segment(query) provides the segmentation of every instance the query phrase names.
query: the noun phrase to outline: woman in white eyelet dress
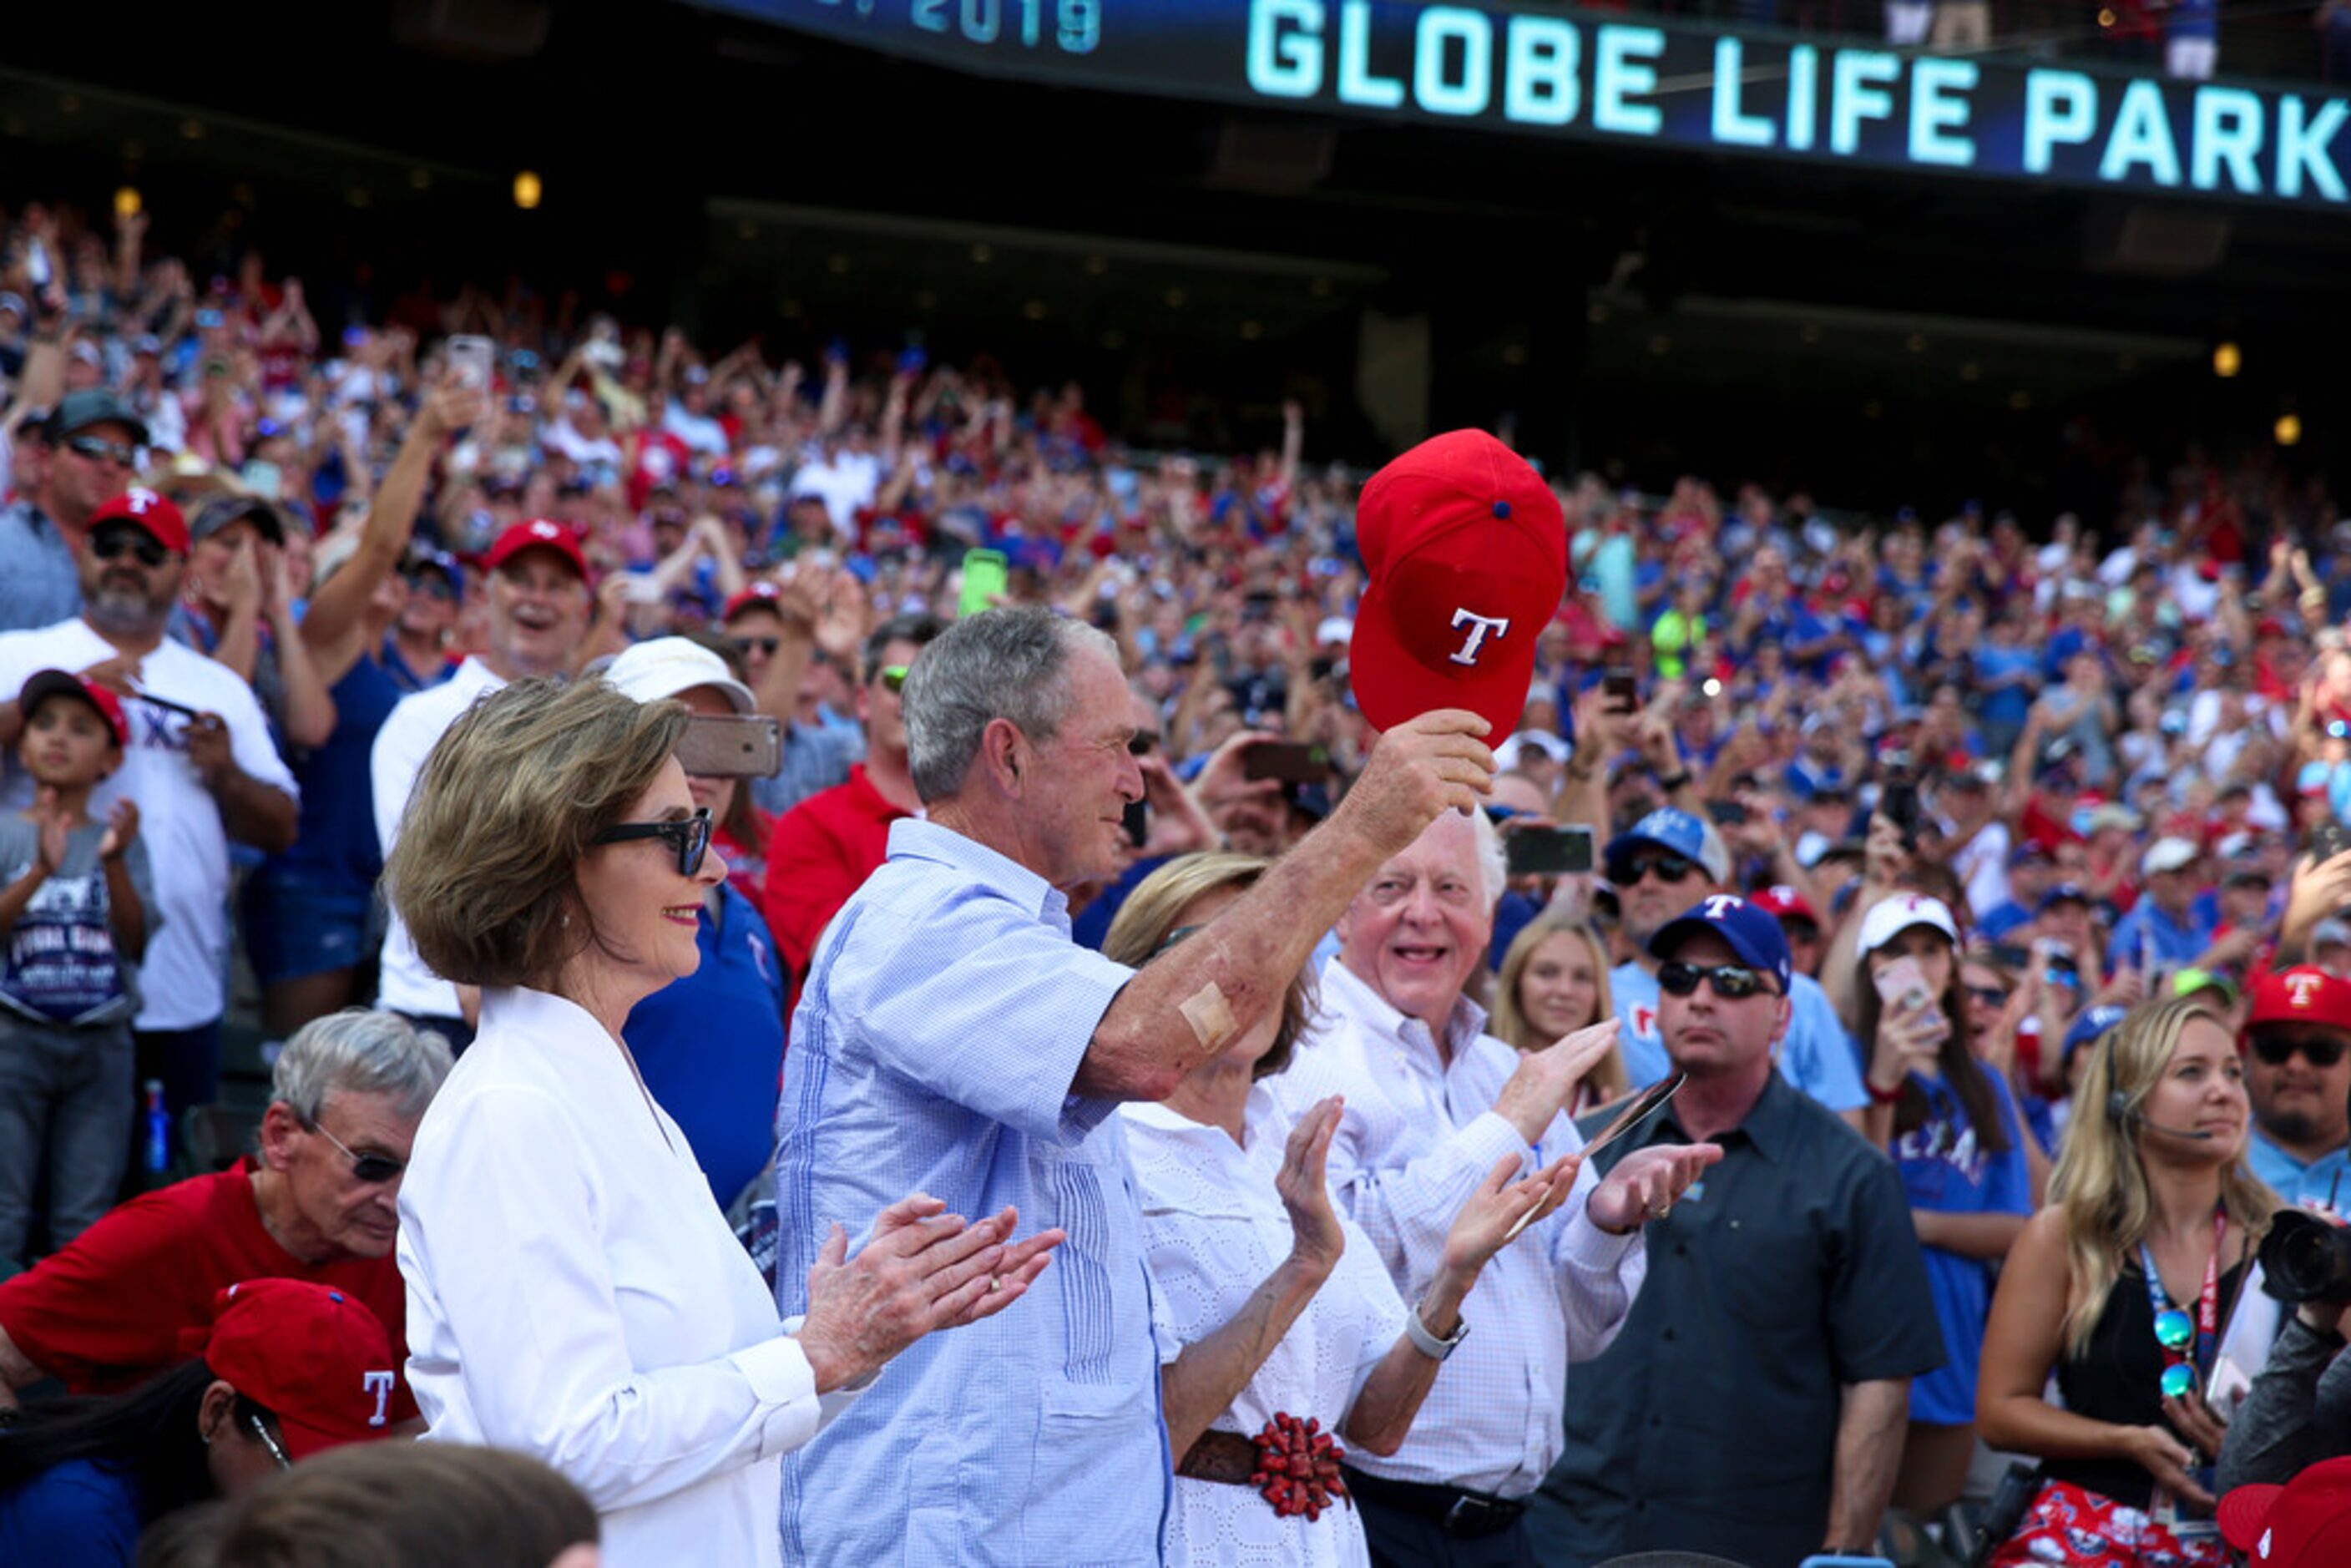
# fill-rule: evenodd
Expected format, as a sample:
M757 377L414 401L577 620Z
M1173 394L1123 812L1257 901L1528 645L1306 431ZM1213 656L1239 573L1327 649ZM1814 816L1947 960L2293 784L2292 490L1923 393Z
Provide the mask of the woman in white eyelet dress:
M1164 1103L1123 1106L1130 1159L1143 1207L1171 1451L1180 1463L1167 1546L1170 1564L1363 1565L1370 1562L1364 1532L1354 1510L1338 1500L1317 1519L1280 1516L1256 1488L1182 1476L1180 1459L1206 1430L1253 1437L1278 1413L1320 1420L1343 1447L1390 1452L1403 1440L1439 1365L1406 1336L1407 1311L1368 1239L1333 1210L1323 1178L1324 1157L1342 1107L1325 1099L1293 1125L1259 1080L1282 1069L1312 1007L1311 985L1301 975L1282 1008L1190 1077ZM1425 1326L1441 1339L1458 1330L1458 1304L1520 1218L1563 1199L1576 1174L1571 1160L1512 1183L1512 1161L1499 1166L1453 1225L1443 1266L1417 1305ZM1136 966L1207 921L1262 872L1265 862L1235 855L1195 855L1170 862L1139 886L1123 907L1103 946L1106 955Z

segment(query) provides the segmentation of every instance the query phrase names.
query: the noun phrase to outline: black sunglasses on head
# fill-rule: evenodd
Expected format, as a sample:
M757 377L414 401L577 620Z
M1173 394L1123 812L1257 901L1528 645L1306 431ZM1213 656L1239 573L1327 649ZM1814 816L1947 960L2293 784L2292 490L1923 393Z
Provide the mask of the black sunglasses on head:
M1749 967L1731 965L1703 967L1677 960L1661 964L1657 978L1662 991L1678 998L1694 995L1701 980L1710 985L1716 996L1722 1000L1746 999L1769 989L1764 973Z
M1609 880L1619 887L1629 887L1652 873L1667 884L1679 884L1697 873L1699 869L1695 862L1682 856L1668 853L1654 855L1635 855L1609 862Z
M2251 1051L2264 1064L2273 1067L2282 1067L2297 1052L2302 1053L2313 1068L2323 1070L2333 1068L2340 1062L2346 1051L2345 1042L2337 1040L2295 1040L2274 1034L2255 1034L2250 1043Z
M93 555L103 560L116 559L127 552L134 555L141 564L149 568L160 567L168 558L170 552L153 537L136 528L124 527L110 528L91 538L90 546Z
M657 838L674 848L680 875L691 877L696 874L710 843L714 824L709 810L704 807L686 818L650 823L623 823L604 830L591 841L600 845Z

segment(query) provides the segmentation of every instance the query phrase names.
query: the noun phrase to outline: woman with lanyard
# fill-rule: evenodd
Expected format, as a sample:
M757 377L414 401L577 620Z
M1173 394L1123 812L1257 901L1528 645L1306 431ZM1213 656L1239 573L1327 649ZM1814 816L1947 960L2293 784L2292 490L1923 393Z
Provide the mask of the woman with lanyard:
M1960 1495L1974 1451L1977 1363L1990 1302L1992 1274L2032 1212L2023 1132L2005 1082L1976 1059L1953 915L1941 900L1897 893L1873 904L1862 920L1858 942L1862 972L1855 984L1855 1033L1867 1045L1870 1134L1900 1171L1921 1247L1946 1349L1944 1366L1912 1380L1908 1432L1893 1497L1894 1506L1925 1517L1938 1513Z
M1371 1240L1333 1208L1323 1173L1340 1102L1326 1098L1292 1126L1260 1082L1284 1069L1315 1005L1312 985L1301 972L1275 1012L1181 1082L1164 1103L1123 1106L1130 1156L1144 1211L1169 1444L1178 1472L1166 1553L1171 1563L1367 1564L1368 1541L1337 1477L1346 1446L1388 1455L1402 1443L1464 1324L1459 1307L1492 1255L1568 1196L1581 1162L1569 1159L1514 1181L1515 1157L1497 1166L1452 1221L1441 1265L1416 1304L1401 1301ZM1196 854L1170 862L1145 879L1123 904L1104 941L1104 955L1136 967L1197 931L1262 874L1268 862L1232 854ZM1614 1019L1590 1032L1595 1059L1614 1040Z
M2210 1469L2224 1427L2201 1394L2248 1262L2277 1200L2242 1165L2250 1113L2235 1042L2223 1024L2194 998L2141 1006L2100 1040L2081 1082L2080 1103L2050 1186L2051 1204L2026 1224L2003 1269L1984 1343L1977 1406L1981 1435L1992 1448L2041 1457L2043 1480L2020 1528L1989 1560L1993 1568L2029 1564L2220 1568L2227 1552L2210 1525ZM2043 1397L2053 1369L2064 1406Z

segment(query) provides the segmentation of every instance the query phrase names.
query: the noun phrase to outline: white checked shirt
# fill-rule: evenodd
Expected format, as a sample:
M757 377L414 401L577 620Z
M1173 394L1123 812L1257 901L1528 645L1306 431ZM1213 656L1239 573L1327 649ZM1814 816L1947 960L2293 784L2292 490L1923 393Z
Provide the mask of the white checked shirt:
M1519 1060L1512 1049L1482 1032L1484 1010L1463 999L1448 1027L1452 1061L1443 1061L1433 1036L1333 958L1321 973L1321 1018L1288 1071L1266 1082L1292 1117L1329 1093L1345 1096L1345 1110L1330 1151L1327 1176L1335 1199L1371 1239L1406 1302L1417 1301L1439 1265L1450 1224L1480 1182L1506 1153L1546 1162L1582 1145L1566 1117L1556 1118L1532 1150L1492 1106ZM1351 1453L1350 1462L1377 1476L1517 1498L1531 1493L1562 1450L1568 1364L1599 1355L1621 1328L1646 1270L1641 1236L1612 1237L1593 1227L1584 1210L1598 1176L1586 1167L1565 1206L1493 1259L1460 1309L1470 1333L1444 1366L1403 1448L1392 1458Z

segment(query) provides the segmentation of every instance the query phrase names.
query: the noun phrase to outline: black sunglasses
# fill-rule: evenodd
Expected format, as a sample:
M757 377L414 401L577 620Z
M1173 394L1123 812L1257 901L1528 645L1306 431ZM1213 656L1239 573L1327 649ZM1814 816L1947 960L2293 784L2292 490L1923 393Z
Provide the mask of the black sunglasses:
M351 1168L354 1178L364 1185L381 1185L400 1176L404 1170L404 1162L379 1154L355 1152L320 1124L305 1122L307 1129L325 1138L352 1161Z
M2250 1050L2263 1064L2273 1067L2283 1066L2297 1052L2302 1053L2314 1069L2332 1069L2340 1062L2346 1050L2343 1041L2331 1040L2301 1040L2273 1035L2254 1035L2251 1041Z
M1701 980L1709 984L1718 998L1724 1000L1742 1000L1767 990L1767 981L1762 972L1748 967L1732 965L1702 967L1677 960L1662 963L1657 977L1661 990L1677 998L1694 995Z
M2010 991L1997 988L1970 986L1967 988L1968 993L1974 1000L1988 1007L1998 1008L2005 1007L2010 999Z
M82 457L94 461L108 461L125 467L137 466L139 448L134 444L112 441L92 435L76 435L66 439L63 444Z
M110 528L93 537L90 541L91 552L99 559L110 560L117 559L127 552L133 554L141 564L149 568L160 567L167 559L170 553L162 543L141 530L131 528Z
M653 823L631 823L616 825L601 832L592 842L600 845L658 838L674 849L679 873L689 878L696 874L710 843L714 824L708 808L697 810L691 817Z
M1159 738L1156 735L1145 732L1139 732L1130 737L1126 747L1130 755L1137 758L1151 756L1157 747Z
M762 637L743 636L728 638L729 644L737 652L747 655L756 651L770 657L775 655L780 645L780 638L771 636Z
M1667 884L1679 884L1697 873L1699 869L1694 862L1679 855L1665 854L1661 855L1638 855L1610 862L1609 880L1620 887L1629 887L1652 873Z
M413 591L420 592L430 598L455 602L458 596L455 585L436 571L420 571L407 579Z

